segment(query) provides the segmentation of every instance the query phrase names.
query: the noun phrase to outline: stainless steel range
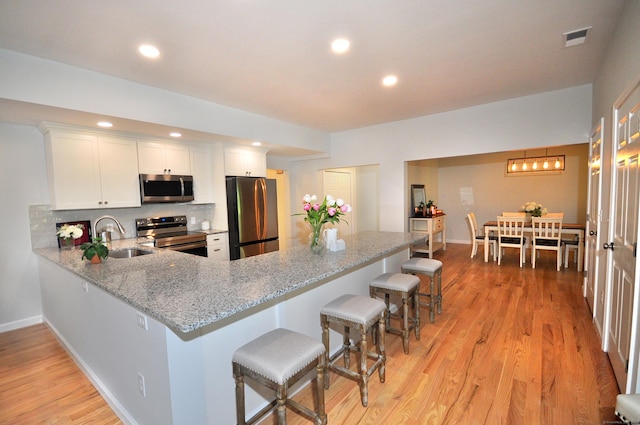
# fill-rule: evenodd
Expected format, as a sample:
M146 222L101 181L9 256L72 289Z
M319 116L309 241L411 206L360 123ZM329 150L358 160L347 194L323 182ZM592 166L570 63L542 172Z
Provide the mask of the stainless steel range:
M206 257L207 255L207 249L206 234L201 232L192 232L187 230L187 219L185 215L180 216L158 217L144 218L136 219L136 231L138 237L145 237L153 241L156 248L164 248Z

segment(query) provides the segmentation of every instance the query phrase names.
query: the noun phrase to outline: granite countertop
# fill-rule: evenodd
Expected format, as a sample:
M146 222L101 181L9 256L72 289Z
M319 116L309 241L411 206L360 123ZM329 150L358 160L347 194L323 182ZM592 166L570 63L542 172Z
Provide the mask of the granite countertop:
M186 334L317 282L330 279L334 276L377 260L386 255L415 243L424 242L425 235L416 233L384 232L362 232L345 238L346 250L335 252L325 251L323 255L313 255L307 245L299 245L283 250L233 261L223 261L166 250L160 250L145 246L140 248L154 250L154 254L125 259L107 258L102 264L94 265L85 260L81 260L82 250L61 250L57 248L38 248L33 252L48 259L108 292L138 310L147 314L177 332ZM135 246L139 246L136 238L112 241L112 250Z

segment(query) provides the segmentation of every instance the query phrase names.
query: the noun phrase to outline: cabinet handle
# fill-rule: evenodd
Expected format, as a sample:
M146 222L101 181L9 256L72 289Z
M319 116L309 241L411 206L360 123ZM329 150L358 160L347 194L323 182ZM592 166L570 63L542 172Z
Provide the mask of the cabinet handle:
M592 230L589 232L590 237L591 236L597 235L596 234L596 232Z
M609 242L611 243L605 243L603 246L603 247L606 251L606 249L611 249L613 252L614 248L614 242Z
M108 201L104 201L104 204L107 205L108 203Z

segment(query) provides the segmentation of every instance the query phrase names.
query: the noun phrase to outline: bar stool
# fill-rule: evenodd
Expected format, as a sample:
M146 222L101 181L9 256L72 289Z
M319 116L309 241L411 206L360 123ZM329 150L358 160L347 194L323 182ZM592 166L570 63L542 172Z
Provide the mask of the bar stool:
M345 294L325 305L321 310L320 315L322 331L322 339L325 349L325 366L327 370L325 374L325 388L328 389L330 384L330 370L336 371L359 384L362 405L366 407L368 403L368 379L377 368L380 382L385 382L385 364L386 360L384 344L386 308L385 303L380 300L364 296ZM343 335L343 345L333 356L329 357L329 328L331 324L344 326ZM373 335L373 340L377 342L377 352L369 352L367 346L367 336L370 329ZM350 327L358 329L360 340L357 347L351 345L350 338ZM358 372L350 371L350 354L353 350L358 356ZM342 354L344 358L344 367L337 365L334 361ZM374 360L373 364L368 370L367 365L368 357Z
M431 323L435 322L435 314L436 306L438 314L441 314L442 308L442 293L441 288L442 276L442 267L443 263L439 260L414 257L404 263L401 267L402 273L410 274L414 275L421 274L428 276L430 280L430 293L419 293L419 296L429 297L429 302L419 304L422 306L427 306L429 309Z
M618 394L616 399L615 414L626 424L635 424L640 423L640 394Z
M384 301L386 305L386 331L390 333L401 335L403 339L403 347L405 354L409 354L409 335L411 330L415 331L416 340L420 339L420 306L418 291L420 283L420 279L416 276L399 273L384 273L373 280L370 284L370 296L375 299L377 294L384 294ZM401 298L402 308L399 314L401 322L400 329L391 327L390 319L392 315L390 309L390 296L396 296ZM409 316L410 305L414 312L413 316Z
M236 388L236 413L238 425L253 424L275 409L277 413L277 425L286 425L286 406L311 420L317 425L324 425L328 422L325 411L324 392L325 347L321 342L302 334L285 329L279 328L265 334L239 348L233 355L232 362ZM245 421L245 408L244 379L246 375L261 384L275 390L275 400L268 405L250 419ZM316 369L315 411L289 398L287 392L289 387L314 368Z

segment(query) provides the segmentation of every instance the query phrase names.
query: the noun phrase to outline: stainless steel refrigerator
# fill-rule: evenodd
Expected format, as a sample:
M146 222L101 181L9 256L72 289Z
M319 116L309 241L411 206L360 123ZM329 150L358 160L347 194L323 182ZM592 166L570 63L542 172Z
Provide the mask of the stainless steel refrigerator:
M227 177L226 182L229 234L230 259L233 260L279 250L276 181L272 179L248 177Z

